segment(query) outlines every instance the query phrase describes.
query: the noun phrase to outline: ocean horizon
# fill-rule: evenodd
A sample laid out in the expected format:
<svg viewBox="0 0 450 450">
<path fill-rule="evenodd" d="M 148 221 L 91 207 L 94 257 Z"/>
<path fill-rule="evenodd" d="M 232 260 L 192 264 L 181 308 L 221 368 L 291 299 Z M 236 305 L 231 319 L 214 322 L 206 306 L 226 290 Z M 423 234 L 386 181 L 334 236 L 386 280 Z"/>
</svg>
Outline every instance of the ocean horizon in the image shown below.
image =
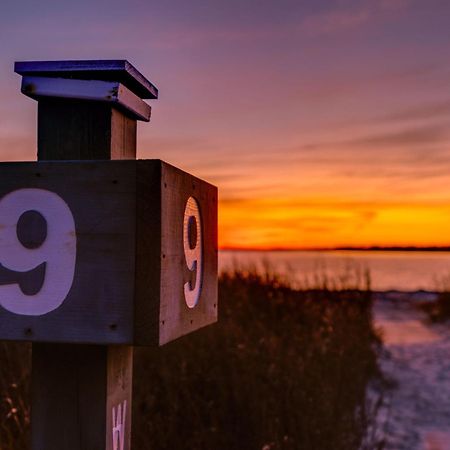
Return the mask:
<svg viewBox="0 0 450 450">
<path fill-rule="evenodd" d="M 414 250 L 396 249 L 379 249 L 365 250 L 361 249 L 313 250 L 219 250 L 219 272 L 234 269 L 252 269 L 262 273 L 269 271 L 276 273 L 297 287 L 319 287 L 326 280 L 339 286 L 358 287 L 365 287 L 367 275 L 370 282 L 370 289 L 377 291 L 390 291 L 415 292 L 421 290 L 434 292 L 450 289 L 450 251 L 442 250 L 427 250 L 414 248 Z"/>
</svg>

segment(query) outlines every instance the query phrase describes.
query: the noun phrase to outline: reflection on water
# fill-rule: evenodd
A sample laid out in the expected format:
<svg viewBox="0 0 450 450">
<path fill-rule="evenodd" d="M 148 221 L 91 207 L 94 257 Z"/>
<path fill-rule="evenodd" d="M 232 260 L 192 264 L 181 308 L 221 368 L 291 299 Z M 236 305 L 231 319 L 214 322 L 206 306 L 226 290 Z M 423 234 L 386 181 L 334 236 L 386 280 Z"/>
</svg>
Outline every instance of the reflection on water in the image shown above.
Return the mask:
<svg viewBox="0 0 450 450">
<path fill-rule="evenodd" d="M 290 279 L 300 284 L 314 284 L 317 276 L 323 275 L 333 278 L 345 276 L 349 269 L 357 267 L 362 275 L 367 268 L 370 273 L 372 289 L 379 291 L 396 290 L 406 291 L 427 290 L 433 291 L 439 289 L 438 280 L 450 274 L 450 252 L 416 252 L 352 251 L 294 251 L 290 252 L 270 251 L 265 252 L 253 251 L 221 251 L 219 255 L 219 265 L 221 270 L 235 266 L 242 267 L 252 266 L 262 271 L 268 266 Z"/>
</svg>

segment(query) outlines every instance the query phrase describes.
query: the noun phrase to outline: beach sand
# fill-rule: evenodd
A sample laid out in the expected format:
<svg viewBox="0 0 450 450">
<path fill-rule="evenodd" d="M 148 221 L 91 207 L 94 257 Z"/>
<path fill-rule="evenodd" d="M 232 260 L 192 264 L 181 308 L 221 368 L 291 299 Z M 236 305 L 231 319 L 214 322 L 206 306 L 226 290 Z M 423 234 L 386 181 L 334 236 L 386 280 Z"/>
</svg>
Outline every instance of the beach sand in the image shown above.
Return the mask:
<svg viewBox="0 0 450 450">
<path fill-rule="evenodd" d="M 377 293 L 374 308 L 375 325 L 381 331 L 385 348 L 380 360 L 382 371 L 392 386 L 386 391 L 384 401 L 378 417 L 378 430 L 386 441 L 386 450 L 450 450 L 450 324 L 434 325 L 427 323 L 425 315 L 414 306 L 417 301 L 433 300 L 433 293 L 417 293 L 411 294 L 393 292 L 389 293 Z"/>
</svg>

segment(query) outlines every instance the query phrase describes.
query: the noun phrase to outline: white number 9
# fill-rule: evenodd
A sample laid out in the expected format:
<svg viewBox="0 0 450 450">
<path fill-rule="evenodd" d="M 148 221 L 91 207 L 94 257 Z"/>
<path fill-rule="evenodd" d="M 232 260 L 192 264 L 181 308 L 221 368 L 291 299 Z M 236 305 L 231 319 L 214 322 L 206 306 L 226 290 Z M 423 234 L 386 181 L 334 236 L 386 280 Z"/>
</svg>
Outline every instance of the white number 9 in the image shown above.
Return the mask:
<svg viewBox="0 0 450 450">
<path fill-rule="evenodd" d="M 55 193 L 40 189 L 21 189 L 9 193 L 0 200 L 0 259 L 1 269 L 17 272 L 19 276 L 30 272 L 44 264 L 44 278 L 40 290 L 33 295 L 26 295 L 18 282 L 11 281 L 6 284 L 0 285 L 0 305 L 7 310 L 15 314 L 37 316 L 51 312 L 62 304 L 71 288 L 74 278 L 76 255 L 76 233 L 73 215 L 65 201 Z M 47 229 L 43 236 L 43 241 L 35 245 L 27 245 L 20 239 L 18 226 L 25 214 L 31 212 L 40 216 Z"/>
<path fill-rule="evenodd" d="M 183 241 L 185 258 L 188 270 L 195 273 L 195 279 L 194 283 L 189 281 L 184 284 L 184 294 L 186 303 L 189 308 L 194 308 L 198 302 L 200 295 L 202 283 L 203 262 L 202 235 L 202 229 L 200 211 L 197 200 L 190 196 L 185 206 L 183 229 Z"/>
</svg>

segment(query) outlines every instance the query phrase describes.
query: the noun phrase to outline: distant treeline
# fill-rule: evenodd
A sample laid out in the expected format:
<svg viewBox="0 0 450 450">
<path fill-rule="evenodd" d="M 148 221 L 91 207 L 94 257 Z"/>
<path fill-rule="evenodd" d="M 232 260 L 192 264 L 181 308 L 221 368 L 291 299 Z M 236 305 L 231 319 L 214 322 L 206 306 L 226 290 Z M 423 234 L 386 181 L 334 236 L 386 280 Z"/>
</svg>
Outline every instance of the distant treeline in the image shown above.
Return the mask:
<svg viewBox="0 0 450 450">
<path fill-rule="evenodd" d="M 373 246 L 369 247 L 341 247 L 333 249 L 335 250 L 340 250 L 363 251 L 402 251 L 421 252 L 425 251 L 430 252 L 450 252 L 450 246 L 436 247 L 435 246 L 427 247 L 403 246 L 405 247 L 394 246 L 390 247 L 378 246 Z"/>
<path fill-rule="evenodd" d="M 426 247 L 408 246 L 376 246 L 362 247 L 342 246 L 344 247 L 320 248 L 269 248 L 265 249 L 251 248 L 236 248 L 232 247 L 220 248 L 224 251 L 257 252 L 273 251 L 282 252 L 309 251 L 392 251 L 431 252 L 450 252 L 450 246 L 430 246 Z"/>
</svg>

